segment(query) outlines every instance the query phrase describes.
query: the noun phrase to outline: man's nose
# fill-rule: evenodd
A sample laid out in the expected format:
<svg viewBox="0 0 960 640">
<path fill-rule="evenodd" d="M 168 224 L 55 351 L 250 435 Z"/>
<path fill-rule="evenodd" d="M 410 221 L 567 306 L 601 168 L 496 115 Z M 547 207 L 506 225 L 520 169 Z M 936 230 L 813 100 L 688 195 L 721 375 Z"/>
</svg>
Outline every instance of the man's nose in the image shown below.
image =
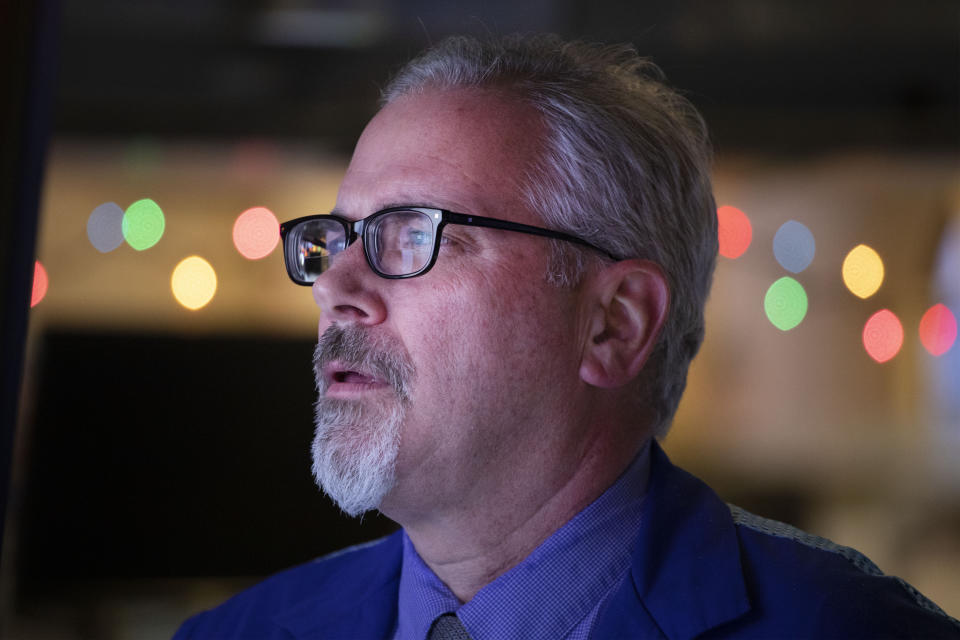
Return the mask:
<svg viewBox="0 0 960 640">
<path fill-rule="evenodd" d="M 353 323 L 371 326 L 383 322 L 386 317 L 386 306 L 380 294 L 380 289 L 386 281 L 375 274 L 367 263 L 363 251 L 362 240 L 358 240 L 337 256 L 331 267 L 317 278 L 312 287 L 313 297 L 321 312 L 321 317 L 329 322 Z"/>
</svg>

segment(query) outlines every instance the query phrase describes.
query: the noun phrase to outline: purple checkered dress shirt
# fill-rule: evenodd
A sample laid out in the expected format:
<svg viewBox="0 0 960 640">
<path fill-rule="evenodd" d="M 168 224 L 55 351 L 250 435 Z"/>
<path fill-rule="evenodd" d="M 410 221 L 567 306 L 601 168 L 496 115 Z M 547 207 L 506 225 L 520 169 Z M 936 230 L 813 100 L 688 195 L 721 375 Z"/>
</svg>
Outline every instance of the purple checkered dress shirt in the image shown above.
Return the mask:
<svg viewBox="0 0 960 640">
<path fill-rule="evenodd" d="M 473 599 L 463 605 L 422 560 L 405 533 L 403 537 L 403 556 L 399 590 L 399 612 L 394 640 L 424 640 L 434 619 L 443 613 L 455 612 L 473 640 L 499 640 L 508 638 L 586 640 L 602 604 L 627 575 L 631 560 L 630 549 L 639 530 L 642 504 L 649 477 L 649 443 L 612 486 L 540 545 L 523 561 L 477 592 Z"/>
</svg>

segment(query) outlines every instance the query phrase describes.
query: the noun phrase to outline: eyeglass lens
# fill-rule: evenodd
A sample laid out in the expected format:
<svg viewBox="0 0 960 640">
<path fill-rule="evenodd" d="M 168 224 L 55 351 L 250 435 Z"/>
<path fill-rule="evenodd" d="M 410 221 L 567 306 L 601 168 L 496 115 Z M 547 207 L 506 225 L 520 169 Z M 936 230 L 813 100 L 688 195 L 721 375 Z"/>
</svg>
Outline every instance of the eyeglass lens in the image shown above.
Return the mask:
<svg viewBox="0 0 960 640">
<path fill-rule="evenodd" d="M 364 230 L 365 250 L 375 270 L 387 275 L 399 276 L 415 273 L 426 267 L 432 257 L 434 240 L 434 229 L 433 222 L 429 215 L 419 211 L 401 210 L 377 216 L 371 219 Z M 338 220 L 316 219 L 299 224 L 292 232 L 287 253 L 294 261 L 294 270 L 302 281 L 312 282 L 332 265 L 336 255 L 345 249 L 347 244 L 346 229 Z"/>
<path fill-rule="evenodd" d="M 376 269 L 387 275 L 407 275 L 419 271 L 429 263 L 433 250 L 433 223 L 429 215 L 418 211 L 404 211 L 391 212 L 373 219 L 364 236 L 365 241 L 370 243 L 367 249 Z"/>
<path fill-rule="evenodd" d="M 329 268 L 335 256 L 346 248 L 346 230 L 342 224 L 334 220 L 312 220 L 299 224 L 291 235 L 291 250 L 286 253 L 294 259 L 294 267 L 301 280 L 312 282 L 323 272 Z"/>
</svg>

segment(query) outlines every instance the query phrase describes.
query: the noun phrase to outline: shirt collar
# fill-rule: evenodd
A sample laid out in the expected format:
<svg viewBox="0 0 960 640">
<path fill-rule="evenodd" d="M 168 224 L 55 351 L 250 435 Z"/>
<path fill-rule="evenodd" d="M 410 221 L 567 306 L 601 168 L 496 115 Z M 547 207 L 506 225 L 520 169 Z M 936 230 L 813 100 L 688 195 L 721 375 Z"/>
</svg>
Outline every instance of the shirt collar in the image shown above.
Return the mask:
<svg viewBox="0 0 960 640">
<path fill-rule="evenodd" d="M 463 605 L 422 560 L 405 533 L 399 591 L 398 640 L 421 640 L 425 637 L 433 620 L 440 614 L 455 611 L 473 639 L 513 637 L 536 638 L 562 638 L 594 608 L 622 577 L 630 565 L 630 549 L 640 527 L 641 505 L 649 479 L 649 443 L 641 451 L 611 487 L 538 546 L 528 557 L 479 591 L 472 600 Z"/>
<path fill-rule="evenodd" d="M 404 530 L 403 535 L 403 552 L 398 601 L 398 622 L 396 638 L 400 640 L 420 640 L 425 638 L 434 619 L 441 614 L 457 611 L 461 605 L 460 601 L 453 593 L 434 573 L 421 558 Z"/>
</svg>

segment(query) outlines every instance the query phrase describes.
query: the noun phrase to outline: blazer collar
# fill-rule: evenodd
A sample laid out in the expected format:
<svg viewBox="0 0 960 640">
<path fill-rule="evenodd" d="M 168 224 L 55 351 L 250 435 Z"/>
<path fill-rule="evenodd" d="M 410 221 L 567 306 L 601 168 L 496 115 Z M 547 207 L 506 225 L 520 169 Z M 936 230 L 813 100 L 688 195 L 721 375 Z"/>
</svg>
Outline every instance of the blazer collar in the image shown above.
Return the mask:
<svg viewBox="0 0 960 640">
<path fill-rule="evenodd" d="M 599 637 L 631 636 L 644 632 L 643 637 L 665 637 L 671 640 L 688 640 L 712 628 L 740 617 L 749 611 L 750 605 L 741 565 L 737 532 L 728 507 L 704 483 L 671 464 L 659 444 L 654 440 L 651 449 L 651 474 L 640 531 L 634 547 L 631 575 L 611 598 L 595 627 Z"/>
</svg>

